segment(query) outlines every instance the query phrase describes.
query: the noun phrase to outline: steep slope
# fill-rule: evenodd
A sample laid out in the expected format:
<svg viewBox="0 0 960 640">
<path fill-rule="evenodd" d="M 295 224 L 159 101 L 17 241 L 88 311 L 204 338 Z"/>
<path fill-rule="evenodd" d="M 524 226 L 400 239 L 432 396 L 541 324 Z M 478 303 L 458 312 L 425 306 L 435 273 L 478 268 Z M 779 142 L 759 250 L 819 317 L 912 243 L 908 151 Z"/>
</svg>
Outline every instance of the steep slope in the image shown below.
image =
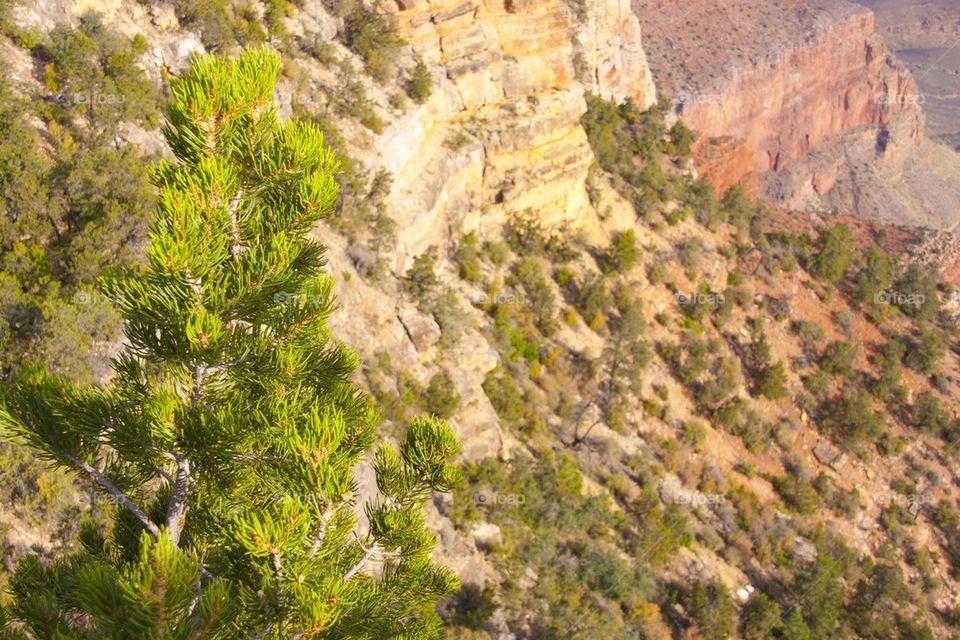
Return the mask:
<svg viewBox="0 0 960 640">
<path fill-rule="evenodd" d="M 960 371 L 955 330 L 932 304 L 941 297 L 932 281 L 869 254 L 871 234 L 764 233 L 765 211 L 735 194 L 719 204 L 699 189 L 657 109 L 639 112 L 655 100 L 637 23 L 625 2 L 611 0 L 398 1 L 384 4 L 408 44 L 383 48 L 394 65 L 383 76 L 348 43 L 349 20 L 331 11 L 344 3 L 303 1 L 260 38 L 284 49 L 283 112 L 321 121 L 344 162 L 341 209 L 315 232 L 325 244 L 341 307 L 330 324 L 333 335 L 359 351 L 364 366 L 357 374 L 383 416 L 383 437 L 395 437 L 413 414 L 429 411 L 448 418 L 462 440 L 468 480 L 452 497 L 437 497 L 429 516 L 443 561 L 460 574 L 465 590 L 444 608 L 452 639 L 531 638 L 809 637 L 923 637 L 924 626 L 945 638 L 957 631 L 957 571 L 960 530 L 956 491 Z M 140 33 L 148 49 L 137 61 L 157 81 L 164 67 L 182 69 L 190 50 L 203 50 L 212 30 L 178 20 L 170 3 L 111 0 L 84 4 L 129 38 Z M 776 104 L 794 104 L 824 135 L 850 124 L 873 151 L 883 119 L 854 87 L 859 107 L 837 125 L 824 107 L 782 93 Z M 46 53 L 10 38 L 2 52 L 15 62 L 7 85 L 39 105 L 58 96 L 44 84 Z M 81 7 L 77 3 L 38 0 L 18 12 L 20 24 L 47 35 L 60 15 L 75 27 Z M 729 136 L 714 147 L 740 154 L 742 165 L 719 158 L 717 169 L 766 171 L 744 139 Z M 156 148 L 156 125 L 120 126 L 110 142 L 121 147 Z M 422 104 L 404 95 L 418 56 L 429 67 L 431 91 Z M 779 115 L 791 136 L 778 146 L 784 173 L 802 165 L 787 105 Z M 228 53 L 262 21 L 237 12 L 227 41 L 210 45 Z M 703 58 L 724 59 L 722 42 L 703 38 L 687 64 L 701 70 Z M 59 124 L 41 110 L 30 120 L 50 141 Z M 632 100 L 639 108 L 583 99 L 585 91 Z M 361 496 L 377 491 L 367 472 L 357 479 Z M 797 49 L 797 73 L 814 70 Z M 862 39 L 864 26 L 853 17 L 847 26 Z M 752 94 L 751 114 L 767 117 Z M 764 91 L 759 74 L 746 85 Z M 781 43 L 757 38 L 776 52 Z M 86 113 L 70 112 L 83 127 Z"/>
</svg>

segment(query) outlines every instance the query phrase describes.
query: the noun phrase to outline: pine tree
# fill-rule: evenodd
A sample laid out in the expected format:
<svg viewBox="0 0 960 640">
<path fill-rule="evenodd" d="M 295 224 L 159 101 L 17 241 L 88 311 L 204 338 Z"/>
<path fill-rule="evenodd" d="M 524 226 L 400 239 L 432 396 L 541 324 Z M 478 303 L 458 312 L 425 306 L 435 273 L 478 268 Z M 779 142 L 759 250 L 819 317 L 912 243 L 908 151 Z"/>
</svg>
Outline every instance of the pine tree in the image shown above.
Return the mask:
<svg viewBox="0 0 960 640">
<path fill-rule="evenodd" d="M 448 491 L 459 479 L 459 469 L 448 463 L 459 446 L 446 424 L 424 419 L 414 421 L 398 448 L 379 446 L 373 464 L 380 496 L 362 505 L 369 527 L 355 517 L 357 487 L 351 471 L 374 443 L 376 416 L 367 399 L 347 379 L 357 363 L 354 353 L 331 338 L 325 320 L 335 307 L 320 245 L 307 235 L 336 199 L 336 162 L 316 125 L 278 121 L 272 98 L 280 57 L 266 49 L 247 50 L 233 60 L 215 56 L 198 57 L 187 74 L 173 81 L 164 134 L 176 160 L 155 165 L 152 176 L 159 195 L 144 268 L 112 272 L 101 283 L 125 316 L 126 347 L 114 360 L 115 377 L 104 387 L 77 388 L 37 367 L 25 367 L 3 394 L 0 422 L 4 435 L 30 444 L 54 465 L 75 470 L 115 505 L 115 520 L 108 533 L 85 527 L 80 552 L 51 561 L 30 557 L 21 563 L 11 584 L 14 604 L 0 615 L 1 636 L 16 638 L 438 638 L 442 631 L 432 603 L 456 590 L 456 576 L 430 561 L 435 539 L 425 526 L 422 508 L 431 491 Z"/>
</svg>

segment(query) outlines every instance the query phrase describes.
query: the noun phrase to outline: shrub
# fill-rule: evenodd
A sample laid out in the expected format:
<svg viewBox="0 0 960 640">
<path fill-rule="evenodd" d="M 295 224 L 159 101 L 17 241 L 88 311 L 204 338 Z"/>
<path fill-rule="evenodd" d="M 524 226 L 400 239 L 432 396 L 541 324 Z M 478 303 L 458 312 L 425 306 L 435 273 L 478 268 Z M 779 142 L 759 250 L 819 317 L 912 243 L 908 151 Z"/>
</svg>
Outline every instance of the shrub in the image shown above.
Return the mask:
<svg viewBox="0 0 960 640">
<path fill-rule="evenodd" d="M 800 470 L 790 469 L 786 475 L 776 478 L 771 483 L 786 505 L 801 514 L 809 515 L 815 512 L 820 506 L 820 497 L 812 484 Z"/>
<path fill-rule="evenodd" d="M 852 364 L 856 354 L 856 348 L 851 343 L 840 341 L 834 341 L 829 344 L 817 362 L 823 372 L 837 376 L 847 376 L 851 375 L 853 371 Z"/>
<path fill-rule="evenodd" d="M 555 319 L 557 303 L 552 289 L 547 282 L 540 263 L 536 259 L 528 258 L 518 262 L 514 270 L 514 277 L 521 286 L 526 295 L 528 309 L 536 319 L 537 325 L 541 332 L 548 335 L 555 329 Z"/>
<path fill-rule="evenodd" d="M 884 423 L 883 416 L 874 410 L 870 395 L 865 390 L 848 387 L 838 399 L 832 403 L 833 407 L 826 412 L 826 421 L 842 438 L 850 444 L 855 445 L 865 441 L 877 439 L 883 432 Z"/>
<path fill-rule="evenodd" d="M 525 408 L 523 396 L 507 370 L 499 368 L 488 373 L 483 385 L 484 392 L 490 400 L 500 419 L 508 426 L 515 428 L 519 427 L 525 416 Z"/>
<path fill-rule="evenodd" d="M 786 640 L 811 640 L 812 636 L 809 628 L 806 623 L 803 616 L 798 608 L 794 608 L 783 620 L 783 626 L 780 637 Z"/>
<path fill-rule="evenodd" d="M 775 364 L 761 368 L 754 376 L 754 390 L 755 394 L 764 396 L 769 399 L 778 399 L 782 397 L 786 394 L 786 369 L 783 362 L 778 361 Z"/>
<path fill-rule="evenodd" d="M 912 262 L 905 272 L 896 282 L 898 308 L 908 316 L 918 320 L 930 321 L 936 318 L 940 309 L 940 302 L 937 290 L 937 279 L 925 272 L 921 266 Z"/>
<path fill-rule="evenodd" d="M 479 243 L 476 233 L 470 232 L 461 237 L 460 241 L 457 245 L 455 253 L 455 259 L 458 264 L 460 277 L 465 280 L 472 283 L 476 283 L 480 281 L 480 275 L 481 263 Z"/>
<path fill-rule="evenodd" d="M 489 586 L 484 587 L 471 583 L 465 583 L 448 604 L 448 618 L 450 623 L 472 629 L 480 629 L 487 623 L 496 611 L 497 607 L 494 601 L 494 590 Z"/>
<path fill-rule="evenodd" d="M 825 338 L 825 333 L 822 327 L 815 322 L 801 321 L 796 324 L 794 328 L 804 345 L 804 349 L 809 352 L 817 345 L 821 343 Z"/>
<path fill-rule="evenodd" d="M 917 428 L 932 434 L 940 434 L 949 422 L 949 416 L 943 411 L 937 398 L 932 392 L 926 390 L 919 394 L 911 411 L 913 425 Z"/>
<path fill-rule="evenodd" d="M 670 143 L 667 152 L 676 157 L 681 159 L 686 158 L 690 155 L 692 146 L 695 139 L 694 133 L 681 120 L 677 120 L 671 128 L 669 132 L 669 139 Z"/>
<path fill-rule="evenodd" d="M 416 63 L 406 84 L 406 91 L 408 96 L 415 102 L 419 104 L 425 103 L 432 93 L 432 77 L 429 68 L 421 58 L 417 58 Z"/>
<path fill-rule="evenodd" d="M 432 245 L 427 250 L 415 257 L 411 267 L 407 271 L 403 283 L 404 290 L 420 301 L 424 301 L 435 291 L 439 284 L 439 280 L 435 273 L 435 265 L 438 255 L 437 247 Z"/>
<path fill-rule="evenodd" d="M 946 354 L 948 345 L 943 333 L 932 326 L 926 326 L 921 329 L 918 341 L 913 344 L 911 349 L 907 353 L 904 361 L 906 365 L 920 372 L 927 374 L 933 373 L 942 359 Z"/>
<path fill-rule="evenodd" d="M 109 136 L 121 122 L 132 121 L 154 126 L 160 111 L 160 93 L 136 62 L 146 50 L 143 40 L 129 40 L 104 26 L 96 14 L 88 14 L 82 18 L 76 30 L 60 25 L 51 32 L 48 54 L 52 61 L 48 81 L 54 84 L 50 89 L 59 92 L 61 98 L 56 103 L 61 122 L 68 124 L 77 113 L 83 113 L 95 126 L 95 131 Z"/>
<path fill-rule="evenodd" d="M 444 420 L 453 416 L 459 406 L 460 398 L 453 381 L 446 374 L 436 374 L 431 379 L 422 396 L 421 405 L 424 410 Z"/>
<path fill-rule="evenodd" d="M 394 69 L 394 63 L 399 49 L 405 44 L 399 33 L 394 16 L 383 11 L 378 2 L 370 9 L 362 3 L 358 3 L 344 19 L 344 44 L 363 60 L 366 70 L 371 76 L 380 81 L 386 81 Z"/>
<path fill-rule="evenodd" d="M 781 627 L 781 609 L 778 603 L 770 598 L 763 592 L 757 592 L 744 609 L 742 618 L 743 626 L 743 640 L 765 640 L 773 636 L 775 631 Z"/>
<path fill-rule="evenodd" d="M 684 268 L 689 276 L 696 274 L 701 270 L 703 263 L 704 246 L 702 240 L 697 235 L 682 242 L 679 248 L 678 253 L 679 262 Z"/>
<path fill-rule="evenodd" d="M 894 267 L 892 260 L 884 254 L 875 249 L 871 248 L 867 253 L 864 266 L 857 274 L 854 289 L 854 297 L 862 306 L 872 309 L 875 313 L 882 310 L 884 300 L 882 296 L 887 292 L 893 281 Z"/>
<path fill-rule="evenodd" d="M 702 452 L 703 445 L 706 441 L 707 435 L 707 430 L 705 425 L 701 421 L 691 420 L 685 423 L 683 427 L 683 441 L 693 449 L 697 453 Z"/>
<path fill-rule="evenodd" d="M 907 349 L 900 340 L 895 338 L 888 341 L 882 348 L 877 358 L 878 378 L 873 382 L 872 391 L 880 400 L 888 403 L 901 400 L 907 395 L 901 384 L 901 375 L 900 368 Z"/>
<path fill-rule="evenodd" d="M 591 324 L 608 311 L 614 302 L 609 292 L 605 278 L 599 274 L 585 274 L 576 292 L 575 306 L 587 324 Z"/>
<path fill-rule="evenodd" d="M 204 45 L 212 49 L 223 48 L 235 41 L 235 37 L 233 29 L 233 21 L 230 15 L 227 4 L 224 0 L 178 0 L 175 9 L 177 17 L 182 25 L 199 31 Z"/>
<path fill-rule="evenodd" d="M 706 640 L 727 640 L 735 630 L 737 625 L 737 612 L 729 592 L 725 586 L 718 582 L 705 583 L 697 580 L 686 597 L 684 603 L 688 613 L 696 624 L 702 637 Z"/>
<path fill-rule="evenodd" d="M 821 278 L 832 283 L 837 283 L 843 278 L 853 259 L 853 238 L 847 226 L 843 225 L 822 228 L 817 245 L 817 251 L 813 260 L 814 272 Z"/>
<path fill-rule="evenodd" d="M 615 235 L 603 261 L 604 271 L 608 273 L 614 272 L 618 272 L 622 273 L 631 270 L 639 258 L 640 252 L 637 244 L 635 232 L 631 229 L 625 231 L 619 232 Z"/>
<path fill-rule="evenodd" d="M 748 233 L 754 209 L 753 204 L 748 197 L 742 186 L 738 185 L 733 185 L 724 195 L 720 203 L 720 207 L 721 217 L 727 222 L 735 227 L 742 233 Z"/>
</svg>

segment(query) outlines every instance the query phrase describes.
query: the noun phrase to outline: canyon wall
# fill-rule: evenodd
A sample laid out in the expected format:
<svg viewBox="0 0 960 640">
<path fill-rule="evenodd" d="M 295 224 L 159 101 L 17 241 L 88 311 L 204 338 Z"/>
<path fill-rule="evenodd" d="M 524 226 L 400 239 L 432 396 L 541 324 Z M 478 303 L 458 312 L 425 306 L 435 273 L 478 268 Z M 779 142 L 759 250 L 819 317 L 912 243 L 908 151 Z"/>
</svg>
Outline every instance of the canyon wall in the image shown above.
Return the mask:
<svg viewBox="0 0 960 640">
<path fill-rule="evenodd" d="M 640 25 L 627 0 L 588 0 L 579 16 L 562 0 L 397 0 L 397 17 L 404 35 L 414 51 L 435 69 L 434 78 L 437 86 L 428 103 L 396 120 L 374 144 L 381 162 L 395 177 L 388 207 L 399 225 L 401 246 L 393 268 L 400 269 L 413 256 L 440 239 L 438 229 L 454 234 L 497 226 L 512 212 L 532 211 L 548 225 L 584 222 L 583 209 L 588 206 L 584 184 L 593 156 L 579 120 L 585 109 L 584 92 L 594 92 L 619 101 L 629 96 L 644 108 L 656 99 L 652 78 L 642 47 Z"/>
<path fill-rule="evenodd" d="M 846 1 L 804 3 L 787 0 L 759 3 L 746 0 L 635 0 L 634 6 L 647 34 L 646 47 L 660 90 L 671 96 L 682 119 L 701 135 L 696 152 L 702 169 L 713 177 L 721 190 L 744 180 L 756 191 L 762 188 L 762 176 L 796 167 L 812 153 L 855 133 L 851 144 L 867 140 L 867 153 L 879 162 L 895 161 L 916 148 L 923 136 L 923 117 L 918 104 L 916 84 L 907 69 L 894 59 L 874 30 L 873 13 Z M 782 189 L 765 193 L 789 206 L 805 206 L 834 187 L 836 167 L 823 167 L 804 178 L 806 189 Z"/>
</svg>

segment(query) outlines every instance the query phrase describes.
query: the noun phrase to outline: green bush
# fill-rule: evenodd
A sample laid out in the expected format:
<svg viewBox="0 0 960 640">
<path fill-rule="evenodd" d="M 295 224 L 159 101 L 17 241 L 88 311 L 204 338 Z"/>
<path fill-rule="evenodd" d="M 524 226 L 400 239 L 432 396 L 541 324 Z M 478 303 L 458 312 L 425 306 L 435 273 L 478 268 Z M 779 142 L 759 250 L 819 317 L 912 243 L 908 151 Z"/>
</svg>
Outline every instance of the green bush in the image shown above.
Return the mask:
<svg viewBox="0 0 960 640">
<path fill-rule="evenodd" d="M 419 104 L 425 103 L 432 93 L 432 77 L 429 68 L 421 58 L 417 58 L 415 65 L 410 74 L 410 77 L 407 81 L 405 87 L 407 95 L 415 102 Z"/>
<path fill-rule="evenodd" d="M 599 318 L 608 312 L 613 304 L 613 300 L 608 288 L 606 280 L 601 274 L 587 274 L 584 277 L 577 288 L 574 305 L 588 325 L 595 326 Z"/>
<path fill-rule="evenodd" d="M 827 424 L 833 428 L 837 434 L 849 444 L 855 445 L 868 441 L 875 441 L 884 431 L 884 419 L 882 415 L 874 410 L 871 397 L 866 391 L 848 386 L 839 398 L 832 402 L 830 407 L 825 413 Z"/>
<path fill-rule="evenodd" d="M 871 248 L 866 254 L 865 263 L 857 275 L 854 287 L 854 297 L 862 306 L 870 309 L 875 313 L 882 313 L 885 308 L 884 303 L 884 296 L 888 291 L 893 281 L 894 269 L 893 261 L 886 255 L 875 249 Z"/>
<path fill-rule="evenodd" d="M 877 398 L 886 403 L 899 402 L 906 396 L 906 392 L 901 383 L 901 365 L 906 352 L 906 348 L 902 341 L 895 338 L 889 340 L 881 349 L 876 359 L 878 374 L 872 385 L 871 390 Z"/>
<path fill-rule="evenodd" d="M 460 591 L 451 600 L 448 606 L 448 619 L 451 624 L 466 627 L 470 629 L 480 629 L 487 623 L 496 611 L 497 607 L 494 601 L 494 591 L 490 586 L 482 587 L 472 583 L 462 584 Z"/>
<path fill-rule="evenodd" d="M 632 228 L 615 234 L 612 242 L 604 257 L 603 264 L 604 271 L 608 273 L 616 272 L 621 273 L 630 271 L 635 265 L 640 255 L 640 251 L 637 245 L 636 235 Z"/>
<path fill-rule="evenodd" d="M 61 123 L 68 125 L 73 117 L 82 113 L 94 125 L 93 132 L 110 140 L 119 123 L 131 121 L 155 127 L 160 111 L 160 91 L 148 79 L 137 63 L 148 47 L 142 39 L 129 40 L 106 27 L 94 13 L 81 18 L 77 29 L 61 26 L 54 28 L 50 35 L 50 45 L 42 53 L 50 58 L 46 74 L 47 89 L 56 93 L 55 110 Z"/>
<path fill-rule="evenodd" d="M 754 394 L 761 395 L 769 399 L 778 399 L 786 395 L 786 369 L 783 363 L 779 361 L 771 365 L 766 366 L 758 370 L 754 375 Z"/>
<path fill-rule="evenodd" d="M 949 425 L 949 417 L 943 410 L 937 397 L 928 389 L 919 394 L 911 410 L 912 423 L 915 427 L 931 434 L 938 435 Z"/>
<path fill-rule="evenodd" d="M 690 155 L 692 146 L 695 140 L 695 135 L 681 120 L 677 120 L 669 131 L 669 145 L 666 150 L 669 154 L 681 159 L 685 159 Z"/>
<path fill-rule="evenodd" d="M 438 256 L 438 251 L 436 245 L 431 245 L 428 249 L 415 257 L 411 266 L 408 270 L 403 281 L 404 290 L 418 300 L 423 301 L 429 298 L 436 290 L 440 283 L 435 271 L 435 266 Z"/>
<path fill-rule="evenodd" d="M 691 420 L 684 423 L 682 436 L 684 443 L 690 446 L 694 451 L 698 453 L 702 452 L 703 446 L 706 441 L 707 435 L 707 431 L 706 427 L 702 422 L 695 420 Z"/>
<path fill-rule="evenodd" d="M 912 348 L 907 353 L 903 363 L 921 373 L 930 374 L 936 371 L 939 363 L 946 355 L 948 346 L 947 340 L 941 331 L 932 326 L 924 326 L 921 330 L 917 341 L 912 344 Z"/>
<path fill-rule="evenodd" d="M 199 31 L 204 45 L 211 49 L 223 48 L 235 42 L 234 23 L 227 4 L 225 0 L 178 0 L 176 4 L 176 13 L 182 25 Z"/>
<path fill-rule="evenodd" d="M 786 505 L 800 514 L 807 515 L 814 514 L 820 505 L 820 497 L 811 482 L 803 476 L 802 472 L 791 468 L 786 475 L 773 479 L 772 484 Z"/>
<path fill-rule="evenodd" d="M 484 392 L 490 400 L 499 417 L 506 426 L 516 429 L 520 427 L 526 416 L 526 407 L 523 394 L 512 378 L 508 370 L 499 368 L 488 373 L 483 385 Z"/>
<path fill-rule="evenodd" d="M 730 594 L 723 583 L 696 581 L 684 600 L 685 607 L 689 615 L 696 624 L 702 637 L 706 640 L 727 640 L 735 630 L 737 625 L 737 612 Z"/>
<path fill-rule="evenodd" d="M 896 288 L 897 298 L 893 301 L 898 303 L 898 308 L 906 315 L 918 320 L 930 321 L 936 318 L 940 310 L 940 301 L 937 288 L 937 279 L 924 271 L 922 267 L 912 262 L 905 272 L 896 282 Z"/>
<path fill-rule="evenodd" d="M 526 303 L 529 311 L 536 319 L 536 323 L 539 330 L 547 336 L 555 330 L 557 302 L 553 290 L 548 284 L 539 261 L 532 258 L 524 258 L 515 265 L 513 277 L 523 290 L 526 296 Z"/>
<path fill-rule="evenodd" d="M 378 2 L 371 9 L 359 2 L 350 13 L 345 16 L 343 36 L 345 45 L 363 60 L 367 72 L 379 81 L 386 81 L 393 72 L 398 51 L 405 43 L 399 33 L 394 16 L 383 11 Z"/>
<path fill-rule="evenodd" d="M 823 372 L 836 376 L 850 376 L 853 372 L 852 364 L 857 352 L 856 347 L 848 342 L 840 341 L 834 341 L 828 345 L 819 359 L 818 364 Z"/>
<path fill-rule="evenodd" d="M 743 627 L 742 637 L 746 640 L 765 640 L 775 635 L 775 632 L 781 628 L 782 624 L 781 620 L 782 614 L 779 604 L 762 592 L 757 592 L 744 609 L 742 617 Z"/>
<path fill-rule="evenodd" d="M 738 229 L 741 233 L 745 233 L 749 231 L 752 219 L 754 218 L 754 206 L 741 185 L 734 185 L 725 193 L 720 203 L 720 208 L 721 216 L 724 220 Z"/>
<path fill-rule="evenodd" d="M 460 398 L 453 381 L 446 374 L 437 374 L 432 377 L 422 396 L 421 405 L 424 410 L 444 420 L 453 416 L 459 406 Z"/>
<path fill-rule="evenodd" d="M 854 254 L 853 239 L 848 227 L 843 224 L 822 229 L 817 244 L 817 250 L 813 259 L 813 270 L 817 276 L 831 283 L 837 283 L 844 277 L 853 259 Z"/>
<path fill-rule="evenodd" d="M 470 232 L 461 237 L 455 251 L 454 257 L 458 265 L 458 269 L 460 277 L 468 282 L 475 283 L 479 282 L 481 278 L 480 272 L 482 264 L 479 243 L 476 233 Z"/>
</svg>

